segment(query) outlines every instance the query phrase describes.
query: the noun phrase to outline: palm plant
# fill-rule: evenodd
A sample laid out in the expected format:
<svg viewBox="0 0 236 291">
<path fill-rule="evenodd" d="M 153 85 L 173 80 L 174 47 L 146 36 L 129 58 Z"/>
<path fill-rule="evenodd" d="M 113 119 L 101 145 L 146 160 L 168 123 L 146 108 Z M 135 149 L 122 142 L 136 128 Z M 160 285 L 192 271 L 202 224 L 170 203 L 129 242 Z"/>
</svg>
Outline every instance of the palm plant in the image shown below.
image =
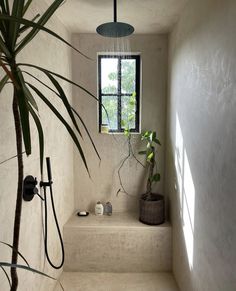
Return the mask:
<svg viewBox="0 0 236 291">
<path fill-rule="evenodd" d="M 55 0 L 41 16 L 37 14 L 32 20 L 25 19 L 25 15 L 27 11 L 31 6 L 33 0 L 0 0 L 0 65 L 6 74 L 0 81 L 0 92 L 9 82 L 13 87 L 13 99 L 12 107 L 14 119 L 16 142 L 18 169 L 18 181 L 13 236 L 11 267 L 11 291 L 17 290 L 18 283 L 17 270 L 21 265 L 17 265 L 20 231 L 22 201 L 23 169 L 23 160 L 22 153 L 24 148 L 27 156 L 31 154 L 31 146 L 30 115 L 37 128 L 39 139 L 40 165 L 41 173 L 43 169 L 44 145 L 44 132 L 38 112 L 37 100 L 42 100 L 50 109 L 63 124 L 76 145 L 85 167 L 89 173 L 88 168 L 80 140 L 82 136 L 80 128 L 82 126 L 86 131 L 99 158 L 99 155 L 84 122 L 80 116 L 71 106 L 63 89 L 59 83 L 58 79 L 61 79 L 80 88 L 97 100 L 98 99 L 84 88 L 59 74 L 33 64 L 21 63 L 17 63 L 17 57 L 20 52 L 23 53 L 25 48 L 35 37 L 39 32 L 43 31 L 51 36 L 56 38 L 80 53 L 83 54 L 75 48 L 64 39 L 54 32 L 46 28 L 45 25 L 55 12 L 62 4 L 65 0 Z M 45 86 L 60 98 L 65 107 L 72 122 L 73 127 L 69 124 L 53 104 L 41 91 L 42 86 Z M 36 77 L 26 70 L 28 68 L 33 68 L 46 75 L 51 85 L 49 86 L 40 79 Z M 38 87 L 32 83 L 24 79 L 27 74 L 36 80 L 40 86 Z M 1 268 L 10 264 L 2 263 Z M 80 125 L 78 125 L 77 118 L 78 118 Z"/>
</svg>

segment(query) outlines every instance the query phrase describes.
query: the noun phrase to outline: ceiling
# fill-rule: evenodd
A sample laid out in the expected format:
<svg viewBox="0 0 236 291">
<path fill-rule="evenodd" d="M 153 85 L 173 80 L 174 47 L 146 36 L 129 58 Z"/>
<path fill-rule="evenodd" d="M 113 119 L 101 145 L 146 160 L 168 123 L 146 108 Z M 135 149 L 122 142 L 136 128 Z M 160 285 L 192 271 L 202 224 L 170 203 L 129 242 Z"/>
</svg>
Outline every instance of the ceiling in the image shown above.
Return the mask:
<svg viewBox="0 0 236 291">
<path fill-rule="evenodd" d="M 178 19 L 184 6 L 185 6 L 188 0 L 117 0 L 118 11 L 117 14 L 118 21 L 129 23 L 135 27 L 135 33 L 148 33 L 152 34 L 157 33 L 164 33 L 169 32 Z M 66 0 L 65 2 L 56 13 L 60 19 L 71 32 L 76 33 L 95 33 L 97 26 L 105 22 L 113 21 L 113 0 Z M 47 0 L 48 4 L 52 2 L 52 0 Z"/>
</svg>

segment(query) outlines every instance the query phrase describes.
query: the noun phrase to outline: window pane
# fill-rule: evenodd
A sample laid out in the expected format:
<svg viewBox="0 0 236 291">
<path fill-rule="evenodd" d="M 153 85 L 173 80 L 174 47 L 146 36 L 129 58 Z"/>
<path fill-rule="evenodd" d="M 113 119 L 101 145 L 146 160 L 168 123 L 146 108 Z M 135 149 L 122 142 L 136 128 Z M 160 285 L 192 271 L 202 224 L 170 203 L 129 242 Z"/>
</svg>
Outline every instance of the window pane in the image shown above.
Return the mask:
<svg viewBox="0 0 236 291">
<path fill-rule="evenodd" d="M 111 131 L 112 130 L 116 130 L 118 129 L 117 124 L 118 113 L 117 111 L 118 105 L 117 96 L 102 96 L 102 103 L 105 108 L 107 112 L 107 115 L 103 107 L 102 108 L 102 124 L 108 124 Z M 108 114 L 108 118 L 107 117 Z M 109 120 L 107 119 L 109 118 Z"/>
<path fill-rule="evenodd" d="M 122 103 L 121 101 L 122 111 L 121 117 L 122 123 L 122 128 L 136 129 L 135 128 L 135 121 L 136 103 L 136 98 L 133 94 L 133 96 L 122 96 Z"/>
<path fill-rule="evenodd" d="M 101 86 L 102 94 L 117 94 L 118 81 L 117 80 L 118 63 L 118 59 L 116 58 L 102 58 L 101 61 Z"/>
<path fill-rule="evenodd" d="M 122 94 L 130 93 L 131 95 L 134 91 L 135 93 L 135 81 L 136 63 L 135 59 L 122 59 L 121 62 L 121 90 Z"/>
</svg>

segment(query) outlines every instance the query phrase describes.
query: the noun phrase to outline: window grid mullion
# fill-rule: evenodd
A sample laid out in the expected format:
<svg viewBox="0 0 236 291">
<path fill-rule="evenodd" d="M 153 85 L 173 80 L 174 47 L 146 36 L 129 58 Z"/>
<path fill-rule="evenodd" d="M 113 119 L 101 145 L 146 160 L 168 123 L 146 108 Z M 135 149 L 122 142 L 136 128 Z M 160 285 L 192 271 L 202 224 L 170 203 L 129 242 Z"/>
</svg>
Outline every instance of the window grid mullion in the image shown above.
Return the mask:
<svg viewBox="0 0 236 291">
<path fill-rule="evenodd" d="M 121 57 L 118 57 L 118 79 L 117 77 L 118 81 L 118 92 L 117 96 L 118 100 L 118 109 L 117 113 L 118 113 L 117 119 L 118 123 L 118 130 L 121 131 Z"/>
</svg>

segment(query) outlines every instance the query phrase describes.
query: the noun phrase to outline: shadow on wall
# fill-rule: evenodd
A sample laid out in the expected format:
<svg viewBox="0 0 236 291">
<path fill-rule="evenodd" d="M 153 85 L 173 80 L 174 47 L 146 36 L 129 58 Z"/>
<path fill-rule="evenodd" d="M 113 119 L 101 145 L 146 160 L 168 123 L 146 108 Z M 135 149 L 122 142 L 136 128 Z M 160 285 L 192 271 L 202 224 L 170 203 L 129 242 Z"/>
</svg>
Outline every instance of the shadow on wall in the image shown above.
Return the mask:
<svg viewBox="0 0 236 291">
<path fill-rule="evenodd" d="M 187 256 L 190 270 L 194 269 L 193 268 L 193 263 L 194 241 L 194 229 L 195 207 L 195 188 L 192 175 L 188 157 L 184 142 L 183 136 L 179 120 L 178 114 L 176 114 L 176 124 L 175 147 L 175 151 L 174 155 L 175 161 L 175 168 L 177 179 L 176 178 L 175 189 L 179 196 L 179 211 L 180 217 L 182 224 L 182 229 L 184 237 Z"/>
</svg>

